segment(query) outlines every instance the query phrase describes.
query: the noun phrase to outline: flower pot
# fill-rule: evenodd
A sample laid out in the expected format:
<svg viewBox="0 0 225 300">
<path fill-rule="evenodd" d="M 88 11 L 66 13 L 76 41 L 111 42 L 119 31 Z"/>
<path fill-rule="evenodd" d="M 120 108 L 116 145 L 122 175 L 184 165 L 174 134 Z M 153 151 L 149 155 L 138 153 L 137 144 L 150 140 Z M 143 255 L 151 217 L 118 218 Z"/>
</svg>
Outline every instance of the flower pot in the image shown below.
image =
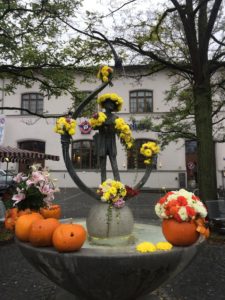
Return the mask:
<svg viewBox="0 0 225 300">
<path fill-rule="evenodd" d="M 104 245 L 108 245 L 112 246 L 117 244 L 121 245 L 133 242 L 132 241 L 132 233 L 134 224 L 134 220 L 132 212 L 129 207 L 125 206 L 121 208 L 116 208 L 111 205 L 107 203 L 100 202 L 92 207 L 86 220 L 86 224 L 89 238 L 89 241 L 95 244 Z"/>
<path fill-rule="evenodd" d="M 51 205 L 50 207 L 40 208 L 40 214 L 45 218 L 54 218 L 59 219 L 61 216 L 61 209 L 60 205 Z"/>
<path fill-rule="evenodd" d="M 196 242 L 199 237 L 199 232 L 196 231 L 197 226 L 196 226 L 195 222 L 192 221 L 188 222 L 177 222 L 176 220 L 172 219 L 164 219 L 162 223 L 162 231 L 167 241 L 174 245 L 175 246 L 188 246 Z"/>
</svg>

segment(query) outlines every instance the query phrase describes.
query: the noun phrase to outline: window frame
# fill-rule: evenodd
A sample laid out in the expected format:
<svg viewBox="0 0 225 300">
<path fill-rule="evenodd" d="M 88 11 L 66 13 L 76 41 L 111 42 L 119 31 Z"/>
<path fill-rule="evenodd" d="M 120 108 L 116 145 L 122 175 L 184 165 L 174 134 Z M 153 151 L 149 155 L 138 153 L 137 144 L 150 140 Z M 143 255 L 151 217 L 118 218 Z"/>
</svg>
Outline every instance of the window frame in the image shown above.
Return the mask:
<svg viewBox="0 0 225 300">
<path fill-rule="evenodd" d="M 98 159 L 98 158 L 95 152 L 95 148 L 94 141 L 90 139 L 80 139 L 78 140 L 74 140 L 72 141 L 71 150 L 71 158 L 74 167 L 79 170 L 94 170 L 98 169 L 98 164 L 99 166 Z M 81 154 L 84 154 L 84 149 L 88 149 L 89 151 L 89 158 L 88 167 L 87 167 L 85 162 L 85 167 L 83 167 L 84 162 L 82 165 L 84 155 Z M 75 161 L 74 155 L 76 155 L 75 150 L 79 150 L 80 162 L 80 166 L 75 164 L 77 163 Z M 89 148 L 82 147 L 82 144 L 86 142 L 89 142 Z M 81 143 L 79 148 L 75 148 L 74 145 L 76 143 Z"/>
<path fill-rule="evenodd" d="M 21 96 L 21 108 L 23 109 L 27 109 L 32 112 L 35 113 L 42 114 L 44 110 L 44 98 L 43 94 L 36 92 L 31 92 L 29 93 L 22 93 Z M 32 109 L 31 105 L 31 101 L 35 101 L 35 110 Z M 21 115 L 29 115 L 29 113 L 25 111 L 22 110 L 21 113 Z M 25 106 L 24 103 L 26 100 L 28 103 L 28 107 Z M 41 103 L 40 108 L 38 108 L 38 103 Z M 35 95 L 35 99 L 32 99 L 32 95 Z M 24 99 L 24 96 L 28 96 L 28 99 Z"/>
<path fill-rule="evenodd" d="M 129 91 L 129 109 L 130 113 L 137 114 L 143 114 L 153 112 L 153 90 L 149 89 L 137 89 Z M 144 111 L 139 111 L 139 109 L 138 100 L 142 98 L 144 98 Z M 150 110 L 147 109 L 147 98 L 150 97 L 146 95 L 146 92 L 151 93 L 151 97 Z M 134 99 L 136 98 L 136 108 L 134 112 L 132 109 L 132 98 Z M 142 92 L 144 93 L 144 96 L 138 96 L 138 92 L 139 93 Z M 137 93 L 136 97 L 134 96 L 132 96 L 132 93 Z"/>
</svg>

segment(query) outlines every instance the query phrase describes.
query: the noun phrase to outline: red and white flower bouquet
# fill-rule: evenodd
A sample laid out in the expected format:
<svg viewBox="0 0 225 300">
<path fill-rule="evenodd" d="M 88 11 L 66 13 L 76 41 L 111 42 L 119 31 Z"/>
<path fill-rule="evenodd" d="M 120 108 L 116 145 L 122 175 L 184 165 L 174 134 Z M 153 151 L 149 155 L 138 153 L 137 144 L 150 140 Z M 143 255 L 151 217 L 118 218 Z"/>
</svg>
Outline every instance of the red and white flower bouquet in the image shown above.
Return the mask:
<svg viewBox="0 0 225 300">
<path fill-rule="evenodd" d="M 205 206 L 201 200 L 197 196 L 192 193 L 185 190 L 185 189 L 181 189 L 177 191 L 171 191 L 169 192 L 159 200 L 155 207 L 155 211 L 158 217 L 162 219 L 168 219 L 172 218 L 179 222 L 187 222 L 194 219 L 203 218 L 207 217 L 207 210 Z"/>
<path fill-rule="evenodd" d="M 155 207 L 155 211 L 158 217 L 162 219 L 162 231 L 167 241 L 176 246 L 188 246 L 196 242 L 200 234 L 205 236 L 207 238 L 209 235 L 209 230 L 207 227 L 207 222 L 204 220 L 207 215 L 207 210 L 205 206 L 201 200 L 194 194 L 183 189 L 176 191 L 172 191 L 168 192 L 165 196 L 161 197 Z"/>
</svg>

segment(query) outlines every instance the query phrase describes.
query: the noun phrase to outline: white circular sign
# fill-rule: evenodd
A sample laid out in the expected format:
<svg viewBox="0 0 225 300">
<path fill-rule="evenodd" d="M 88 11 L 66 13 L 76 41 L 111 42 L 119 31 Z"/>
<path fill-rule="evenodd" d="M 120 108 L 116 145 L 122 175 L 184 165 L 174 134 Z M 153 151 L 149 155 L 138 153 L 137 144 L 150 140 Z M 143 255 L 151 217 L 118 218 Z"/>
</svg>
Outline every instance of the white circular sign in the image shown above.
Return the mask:
<svg viewBox="0 0 225 300">
<path fill-rule="evenodd" d="M 190 170 L 194 169 L 195 166 L 193 162 L 191 161 L 190 160 L 187 164 L 189 170 L 190 168 Z"/>
</svg>

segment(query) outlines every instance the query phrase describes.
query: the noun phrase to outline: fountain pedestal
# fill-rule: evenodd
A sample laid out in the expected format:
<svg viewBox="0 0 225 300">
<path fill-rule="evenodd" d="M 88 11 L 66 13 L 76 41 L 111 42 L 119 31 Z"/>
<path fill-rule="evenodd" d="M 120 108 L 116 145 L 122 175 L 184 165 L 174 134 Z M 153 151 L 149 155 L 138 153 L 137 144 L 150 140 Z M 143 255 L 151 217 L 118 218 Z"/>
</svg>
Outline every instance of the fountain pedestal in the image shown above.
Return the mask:
<svg viewBox="0 0 225 300">
<path fill-rule="evenodd" d="M 59 253 L 52 247 L 38 248 L 32 246 L 28 243 L 24 243 L 17 240 L 17 243 L 23 255 L 35 268 L 59 286 L 76 296 L 80 300 L 131 300 L 140 299 L 155 290 L 163 283 L 183 270 L 191 261 L 204 241 L 204 238 L 200 237 L 196 243 L 188 247 L 175 247 L 169 251 L 159 251 L 151 253 L 141 253 L 137 252 L 134 245 L 119 247 L 110 247 L 91 245 L 87 242 L 83 246 L 80 251 L 69 253 Z M 136 244 L 146 240 L 154 243 L 164 240 L 160 226 L 135 223 L 134 234 L 136 238 Z M 85 220 L 80 221 L 76 220 L 76 223 L 85 224 Z"/>
<path fill-rule="evenodd" d="M 134 220 L 133 215 L 131 209 L 127 206 L 120 208 L 116 208 L 109 204 L 100 202 L 92 206 L 86 220 L 86 225 L 89 238 L 89 241 L 94 244 L 99 245 L 118 246 L 130 244 L 133 240 L 132 235 L 134 224 Z"/>
</svg>

